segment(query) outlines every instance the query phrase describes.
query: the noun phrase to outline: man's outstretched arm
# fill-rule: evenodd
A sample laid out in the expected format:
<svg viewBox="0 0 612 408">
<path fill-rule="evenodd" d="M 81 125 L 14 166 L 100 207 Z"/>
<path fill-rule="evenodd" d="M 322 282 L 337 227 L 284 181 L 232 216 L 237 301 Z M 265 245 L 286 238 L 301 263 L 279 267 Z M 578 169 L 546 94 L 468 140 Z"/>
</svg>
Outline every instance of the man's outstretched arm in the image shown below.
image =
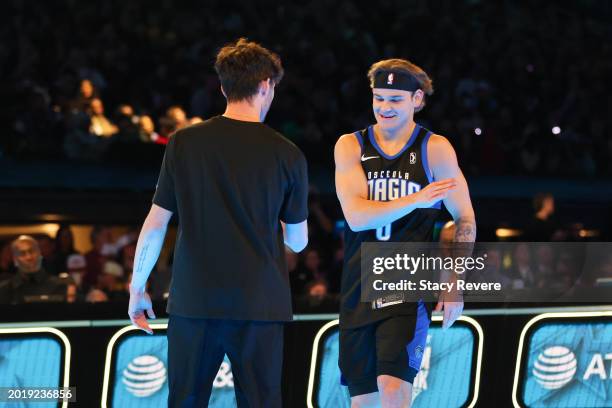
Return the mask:
<svg viewBox="0 0 612 408">
<path fill-rule="evenodd" d="M 406 215 L 416 209 L 429 207 L 438 201 L 445 199 L 455 186 L 455 180 L 451 178 L 446 178 L 430 184 L 419 192 L 390 201 L 380 201 L 368 200 L 367 191 L 367 180 L 360 163 L 361 148 L 354 134 L 342 135 L 336 144 L 334 153 L 336 166 L 335 176 L 336 190 L 345 218 L 352 231 L 360 231 L 382 227 Z"/>
<path fill-rule="evenodd" d="M 150 297 L 146 292 L 146 282 L 156 263 L 162 248 L 168 224 L 171 218 L 173 213 L 155 204 L 153 204 L 145 220 L 138 239 L 130 288 L 130 298 L 128 312 L 130 319 L 134 325 L 152 335 L 152 331 L 148 323 L 145 314 L 145 310 L 149 318 L 155 318 Z"/>
</svg>

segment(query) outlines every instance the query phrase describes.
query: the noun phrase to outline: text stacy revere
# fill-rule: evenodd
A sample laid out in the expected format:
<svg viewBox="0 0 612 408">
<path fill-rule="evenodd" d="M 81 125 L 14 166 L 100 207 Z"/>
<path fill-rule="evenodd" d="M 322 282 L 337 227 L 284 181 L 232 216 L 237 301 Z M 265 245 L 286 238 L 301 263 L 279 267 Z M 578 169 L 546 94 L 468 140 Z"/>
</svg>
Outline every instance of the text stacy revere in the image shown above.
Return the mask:
<svg viewBox="0 0 612 408">
<path fill-rule="evenodd" d="M 499 291 L 503 288 L 500 282 L 469 282 L 459 279 L 453 282 L 436 282 L 425 279 L 422 279 L 417 282 L 405 279 L 395 282 L 387 282 L 379 279 L 373 281 L 373 289 L 376 291 L 445 291 L 450 292 L 454 290 L 463 291 Z"/>
</svg>

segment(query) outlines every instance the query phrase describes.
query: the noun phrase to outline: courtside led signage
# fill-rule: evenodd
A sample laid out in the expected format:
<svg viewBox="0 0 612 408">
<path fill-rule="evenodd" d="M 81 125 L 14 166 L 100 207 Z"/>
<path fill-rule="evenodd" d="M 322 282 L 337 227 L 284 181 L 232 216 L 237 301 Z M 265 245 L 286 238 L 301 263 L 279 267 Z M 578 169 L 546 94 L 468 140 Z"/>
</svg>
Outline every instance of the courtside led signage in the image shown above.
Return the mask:
<svg viewBox="0 0 612 408">
<path fill-rule="evenodd" d="M 166 324 L 151 326 L 155 331 L 153 335 L 147 335 L 133 327 L 128 327 L 120 330 L 111 340 L 107 349 L 107 361 L 105 372 L 103 398 L 103 406 L 109 407 L 114 406 L 120 407 L 141 408 L 167 407 L 168 391 L 168 378 Z M 233 378 L 230 363 L 226 356 L 213 383 L 213 387 L 208 407 L 216 408 L 232 408 L 236 406 Z"/>
<path fill-rule="evenodd" d="M 415 379 L 413 385 L 413 408 L 440 407 L 473 407 L 476 401 L 478 392 L 482 347 L 482 330 L 476 321 L 468 317 L 461 317 L 450 330 L 442 330 L 439 323 L 441 319 L 436 316 L 429 330 L 426 346 L 424 350 L 421 370 Z M 308 407 L 331 408 L 350 408 L 350 399 L 347 387 L 340 386 L 340 371 L 338 367 L 338 327 L 337 320 L 324 325 L 315 339 L 308 393 Z"/>
<path fill-rule="evenodd" d="M 540 315 L 528 323 L 521 336 L 514 387 L 514 404 L 518 407 L 560 408 L 565 407 L 612 407 L 612 312 L 599 313 L 564 313 Z"/>
</svg>

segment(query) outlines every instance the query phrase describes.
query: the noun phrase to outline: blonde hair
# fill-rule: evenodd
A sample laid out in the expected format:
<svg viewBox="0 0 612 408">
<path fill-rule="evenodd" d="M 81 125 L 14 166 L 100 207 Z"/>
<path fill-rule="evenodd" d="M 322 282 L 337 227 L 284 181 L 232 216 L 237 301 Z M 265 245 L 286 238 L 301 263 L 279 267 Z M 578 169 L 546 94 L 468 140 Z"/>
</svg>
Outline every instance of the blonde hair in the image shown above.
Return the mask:
<svg viewBox="0 0 612 408">
<path fill-rule="evenodd" d="M 405 59 L 394 58 L 379 61 L 373 64 L 370 68 L 367 74 L 371 87 L 373 87 L 375 79 L 378 73 L 382 71 L 388 71 L 404 73 L 412 76 L 416 79 L 425 95 L 431 95 L 434 93 L 433 82 L 427 73 L 420 67 Z M 414 110 L 418 112 L 425 106 L 425 96 L 420 106 Z"/>
</svg>

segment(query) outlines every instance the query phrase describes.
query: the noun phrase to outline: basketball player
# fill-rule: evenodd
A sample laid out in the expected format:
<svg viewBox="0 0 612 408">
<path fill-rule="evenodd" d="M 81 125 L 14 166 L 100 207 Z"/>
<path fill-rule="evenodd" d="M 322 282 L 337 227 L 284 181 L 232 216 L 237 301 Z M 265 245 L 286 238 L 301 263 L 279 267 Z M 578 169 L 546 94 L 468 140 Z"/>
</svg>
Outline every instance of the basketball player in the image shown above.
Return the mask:
<svg viewBox="0 0 612 408">
<path fill-rule="evenodd" d="M 283 71 L 279 57 L 256 43 L 241 39 L 222 48 L 217 55 L 215 66 L 227 104 L 224 114 L 177 131 L 167 146 L 152 207 L 139 236 L 130 293 L 129 315 L 134 325 L 152 334 L 145 314 L 154 319 L 151 301 L 145 290 L 146 282 L 160 252 L 168 222 L 174 213 L 178 214 L 179 222 L 168 307 L 168 364 L 169 386 L 168 406 L 186 408 L 208 406 L 213 381 L 226 353 L 231 363 L 238 407 L 281 408 L 281 380 L 284 322 L 292 319 L 291 300 L 283 243 L 298 253 L 307 245 L 307 206 L 308 184 L 305 158 L 299 149 L 281 135 L 262 123 L 273 100 L 275 85 L 282 79 Z"/>
<path fill-rule="evenodd" d="M 435 134 L 414 122 L 414 114 L 425 106 L 425 96 L 433 94 L 432 81 L 421 68 L 404 59 L 388 59 L 373 64 L 368 73 L 373 95 L 373 108 L 376 124 L 363 130 L 341 136 L 335 146 L 336 180 L 337 194 L 349 227 L 345 233 L 346 248 L 341 291 L 339 366 L 351 397 L 352 407 L 409 407 L 411 403 L 412 382 L 419 369 L 430 320 L 428 304 L 405 302 L 397 298 L 386 298 L 370 303 L 360 302 L 360 245 L 364 242 L 424 242 L 432 240 L 434 224 L 443 202 L 455 221 L 456 227 L 454 242 L 474 242 L 476 233 L 475 219 L 466 181 L 459 168 L 454 150 L 446 138 Z M 443 327 L 449 327 L 461 315 L 463 303 L 442 296 L 436 306 L 437 311 L 444 310 Z"/>
</svg>

